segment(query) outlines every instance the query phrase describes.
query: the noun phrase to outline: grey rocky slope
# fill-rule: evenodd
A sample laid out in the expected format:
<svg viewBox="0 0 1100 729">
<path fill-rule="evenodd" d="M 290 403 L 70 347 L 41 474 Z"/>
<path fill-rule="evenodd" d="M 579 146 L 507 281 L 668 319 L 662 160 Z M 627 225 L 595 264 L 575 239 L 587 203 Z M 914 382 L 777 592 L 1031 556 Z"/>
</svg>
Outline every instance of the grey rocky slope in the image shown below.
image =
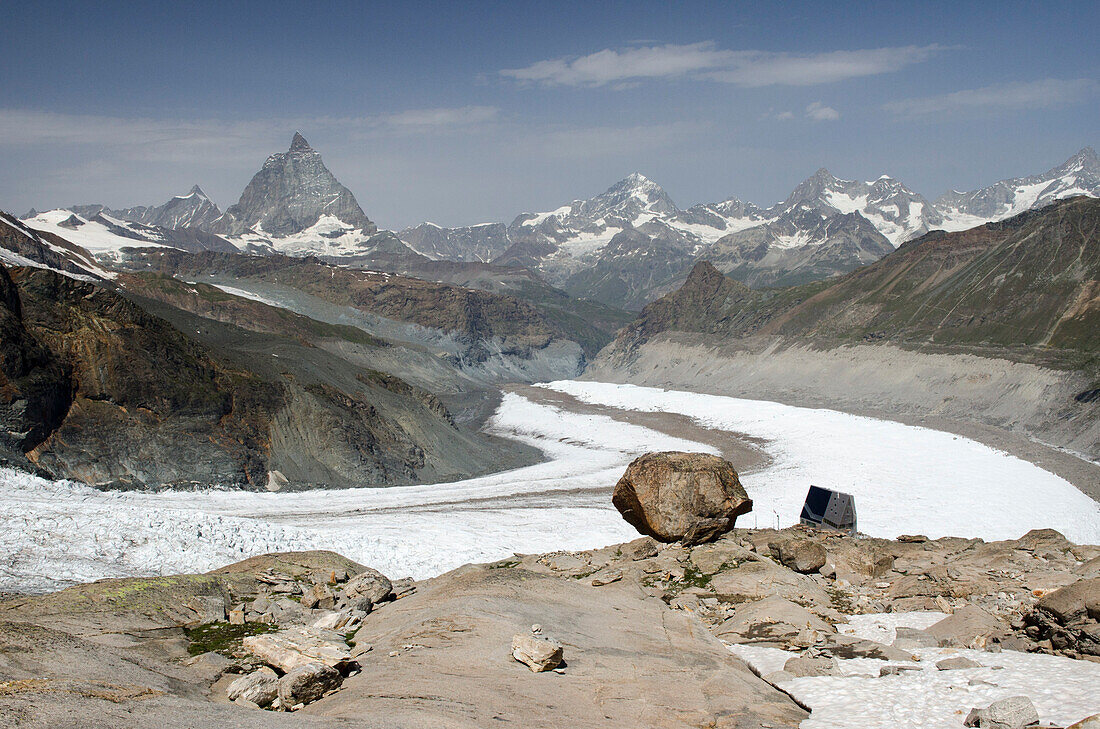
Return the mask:
<svg viewBox="0 0 1100 729">
<path fill-rule="evenodd" d="M 394 372 L 417 371 L 417 356 L 371 356 L 392 347 L 354 327 L 329 325 L 201 284 L 185 284 L 168 278 L 119 276 L 110 284 L 78 280 L 51 270 L 22 267 L 0 277 L 5 338 L 0 414 L 11 436 L 2 443 L 5 459 L 11 464 L 105 488 L 231 487 L 260 490 L 402 484 L 454 480 L 528 462 L 528 450 L 481 434 L 477 415 L 472 424 L 456 421 L 435 394 L 371 366 L 376 362 Z"/>
<path fill-rule="evenodd" d="M 1100 195 L 1097 155 L 1088 147 L 1063 164 L 1041 175 L 1005 181 L 972 193 L 952 193 L 932 202 L 888 175 L 869 181 L 839 179 L 823 168 L 801 183 L 786 199 L 767 208 L 733 198 L 679 210 L 659 185 L 636 173 L 592 199 L 575 201 L 552 211 L 518 215 L 502 233 L 501 224 L 450 229 L 423 225 L 400 232 L 401 237 L 427 256 L 478 261 L 507 244 L 493 262 L 530 267 L 553 284 L 575 295 L 634 310 L 681 284 L 694 260 L 711 260 L 726 274 L 754 286 L 787 285 L 836 276 L 877 259 L 901 244 L 934 229 L 961 230 L 1075 194 Z"/>
<path fill-rule="evenodd" d="M 362 725 L 363 716 L 384 727 L 479 727 L 506 720 L 537 727 L 794 727 L 808 714 L 780 689 L 796 676 L 828 674 L 839 659 L 858 657 L 881 668 L 879 681 L 897 680 L 892 674 L 963 652 L 978 666 L 997 665 L 998 650 L 1038 651 L 1094 661 L 1100 649 L 1094 640 L 1100 547 L 1072 544 L 1054 530 L 1035 530 L 1016 540 L 987 543 L 977 539 L 905 537 L 894 542 L 802 528 L 734 531 L 694 548 L 642 539 L 599 549 L 520 556 L 487 565 L 470 565 L 422 583 L 388 579 L 330 551 L 263 555 L 202 575 L 106 580 L 36 597 L 17 597 L 0 603 L 0 718 L 0 723 L 30 727 L 180 727 L 202 725 L 332 727 Z M 291 713 L 266 711 L 246 702 L 229 703 L 226 689 L 267 662 L 279 676 L 302 660 L 332 666 L 344 675 L 334 690 Z M 909 630 L 880 642 L 843 635 L 835 628 L 852 614 L 933 610 L 949 614 L 926 630 Z M 565 664 L 560 673 L 533 674 L 509 652 L 513 636 L 532 630 L 564 646 Z M 785 670 L 758 679 L 725 645 L 773 646 L 790 652 Z M 980 670 L 981 680 L 1018 689 L 1008 671 Z M 824 557 L 803 563 L 796 556 L 813 551 Z"/>
</svg>

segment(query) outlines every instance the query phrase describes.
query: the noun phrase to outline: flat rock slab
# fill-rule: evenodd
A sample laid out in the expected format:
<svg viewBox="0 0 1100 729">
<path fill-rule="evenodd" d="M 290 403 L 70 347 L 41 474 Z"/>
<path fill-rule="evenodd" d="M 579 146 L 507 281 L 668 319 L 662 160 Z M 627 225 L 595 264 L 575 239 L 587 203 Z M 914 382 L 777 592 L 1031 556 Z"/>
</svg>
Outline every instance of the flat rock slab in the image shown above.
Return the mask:
<svg viewBox="0 0 1100 729">
<path fill-rule="evenodd" d="M 597 588 L 520 569 L 469 567 L 425 583 L 416 593 L 371 616 L 355 638 L 373 644 L 375 650 L 360 659 L 363 672 L 346 680 L 342 690 L 303 709 L 302 714 L 341 717 L 385 716 L 394 726 L 470 727 L 518 725 L 528 727 L 773 727 L 796 726 L 808 715 L 785 695 L 758 678 L 693 616 L 643 597 L 639 588 L 625 581 Z M 511 637 L 537 623 L 565 645 L 564 672 L 533 673 L 511 657 Z"/>
</svg>

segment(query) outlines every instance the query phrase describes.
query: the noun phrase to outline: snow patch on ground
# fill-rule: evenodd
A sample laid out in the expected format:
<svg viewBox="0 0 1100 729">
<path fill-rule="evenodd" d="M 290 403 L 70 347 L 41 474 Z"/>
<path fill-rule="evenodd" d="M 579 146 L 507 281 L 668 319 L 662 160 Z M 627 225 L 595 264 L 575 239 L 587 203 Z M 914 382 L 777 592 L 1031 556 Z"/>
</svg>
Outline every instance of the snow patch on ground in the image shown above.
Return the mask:
<svg viewBox="0 0 1100 729">
<path fill-rule="evenodd" d="M 1043 721 L 1063 727 L 1100 711 L 1100 697 L 1094 688 L 1100 684 L 1100 664 L 1048 655 L 1005 651 L 997 653 L 947 648 L 924 648 L 914 652 L 920 661 L 906 663 L 919 669 L 879 678 L 880 667 L 907 664 L 869 659 L 838 659 L 838 675 L 796 678 L 780 682 L 779 686 L 813 709 L 810 717 L 801 723 L 801 729 L 893 729 L 900 727 L 958 729 L 971 708 L 988 706 L 991 702 L 1014 696 L 1029 696 Z M 938 613 L 897 613 L 851 616 L 849 626 L 836 626 L 843 632 L 885 642 L 887 636 L 892 641 L 895 627 L 925 628 L 944 617 Z M 799 654 L 774 648 L 748 645 L 729 645 L 730 650 L 764 676 L 782 669 L 787 660 Z M 981 664 L 980 668 L 939 671 L 935 664 L 945 658 L 963 656 Z"/>
<path fill-rule="evenodd" d="M 860 531 L 874 536 L 892 538 L 904 533 L 922 533 L 931 537 L 960 536 L 997 540 L 1018 538 L 1033 528 L 1054 528 L 1077 543 L 1100 543 L 1100 505 L 1063 479 L 1028 462 L 969 439 L 934 430 L 823 409 L 800 408 L 777 403 L 599 382 L 563 381 L 543 385 L 589 403 L 639 411 L 680 413 L 709 428 L 749 434 L 769 441 L 766 449 L 775 461 L 767 468 L 741 478 L 754 503 L 754 513 L 764 524 L 774 512 L 783 526 L 796 523 L 810 484 L 854 494 Z"/>
</svg>

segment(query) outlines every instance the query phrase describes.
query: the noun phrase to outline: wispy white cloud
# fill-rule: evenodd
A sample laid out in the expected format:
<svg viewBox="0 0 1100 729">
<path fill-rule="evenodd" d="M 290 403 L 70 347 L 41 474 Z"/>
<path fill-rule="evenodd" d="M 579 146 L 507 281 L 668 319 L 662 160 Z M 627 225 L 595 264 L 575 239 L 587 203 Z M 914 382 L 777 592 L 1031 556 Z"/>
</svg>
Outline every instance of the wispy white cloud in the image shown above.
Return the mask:
<svg viewBox="0 0 1100 729">
<path fill-rule="evenodd" d="M 493 123 L 500 118 L 500 109 L 489 106 L 467 106 L 463 107 L 409 110 L 363 117 L 300 117 L 281 119 L 233 121 L 213 119 L 173 119 L 127 118 L 0 108 L 0 146 L 54 145 L 59 146 L 106 146 L 125 156 L 170 161 L 206 154 L 212 158 L 219 158 L 225 150 L 238 149 L 250 155 L 257 146 L 269 147 L 272 139 L 289 135 L 294 129 L 302 129 L 308 136 L 311 131 L 337 132 L 351 136 L 397 132 L 404 134 L 428 134 L 457 129 L 470 129 Z"/>
<path fill-rule="evenodd" d="M 795 118 L 795 114 L 791 111 L 790 110 L 777 113 L 774 118 L 777 120 L 785 121 L 786 120 L 791 120 Z"/>
<path fill-rule="evenodd" d="M 1093 79 L 1050 79 L 1027 82 L 1014 82 L 998 84 L 940 95 L 898 100 L 885 104 L 883 109 L 901 115 L 930 115 L 1015 110 L 1040 109 L 1072 104 L 1083 101 L 1097 92 L 1100 85 Z"/>
<path fill-rule="evenodd" d="M 806 107 L 805 111 L 807 117 L 815 121 L 835 121 L 840 119 L 840 114 L 836 109 L 824 105 L 820 102 L 813 102 Z"/>
<path fill-rule="evenodd" d="M 500 109 L 492 106 L 466 106 L 454 108 L 436 108 L 405 111 L 383 116 L 379 119 L 392 126 L 404 128 L 431 129 L 465 127 L 496 121 L 500 116 Z"/>
<path fill-rule="evenodd" d="M 523 68 L 501 70 L 500 75 L 522 82 L 556 86 L 591 86 L 617 85 L 646 79 L 699 78 L 749 87 L 776 85 L 808 86 L 897 71 L 906 66 L 924 61 L 945 48 L 939 45 L 911 46 L 804 54 L 721 49 L 712 41 L 681 45 L 671 44 L 621 49 L 604 49 L 588 55 L 544 60 Z"/>
</svg>

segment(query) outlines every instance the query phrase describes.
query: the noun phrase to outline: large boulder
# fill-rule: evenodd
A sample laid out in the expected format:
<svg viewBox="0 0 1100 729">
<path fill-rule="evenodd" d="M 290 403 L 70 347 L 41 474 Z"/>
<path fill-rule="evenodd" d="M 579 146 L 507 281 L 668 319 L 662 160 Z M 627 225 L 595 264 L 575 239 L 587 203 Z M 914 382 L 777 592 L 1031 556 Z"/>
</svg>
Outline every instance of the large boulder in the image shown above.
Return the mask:
<svg viewBox="0 0 1100 729">
<path fill-rule="evenodd" d="M 277 692 L 281 706 L 289 709 L 315 701 L 327 693 L 340 687 L 344 679 L 337 670 L 320 663 L 307 663 L 296 667 L 289 671 L 278 681 Z"/>
<path fill-rule="evenodd" d="M 752 503 L 739 481 L 736 471 L 729 462 L 711 454 L 678 452 L 647 453 L 633 461 L 614 488 L 613 503 L 626 521 L 642 533 L 664 542 L 681 541 L 687 545 L 711 541 L 734 528 L 736 517 L 751 510 Z"/>
<path fill-rule="evenodd" d="M 264 662 L 284 672 L 289 672 L 299 666 L 314 663 L 319 663 L 341 670 L 349 670 L 357 664 L 350 654 L 350 648 L 344 640 L 343 636 L 335 632 L 311 628 L 291 628 L 277 632 L 245 637 L 242 642 L 243 648 Z"/>
</svg>

